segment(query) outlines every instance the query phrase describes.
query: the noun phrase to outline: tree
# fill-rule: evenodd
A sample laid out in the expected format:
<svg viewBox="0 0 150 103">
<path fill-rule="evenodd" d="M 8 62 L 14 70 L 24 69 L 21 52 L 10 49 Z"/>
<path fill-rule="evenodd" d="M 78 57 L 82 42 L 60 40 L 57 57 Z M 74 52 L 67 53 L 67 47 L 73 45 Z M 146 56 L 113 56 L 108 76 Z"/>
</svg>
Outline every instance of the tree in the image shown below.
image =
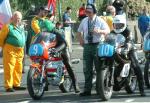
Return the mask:
<svg viewBox="0 0 150 103">
<path fill-rule="evenodd" d="M 48 0 L 10 0 L 10 4 L 13 12 L 14 11 L 18 10 L 21 11 L 23 14 L 24 17 L 30 10 L 32 5 L 35 5 L 35 8 L 45 5 L 47 5 Z"/>
</svg>

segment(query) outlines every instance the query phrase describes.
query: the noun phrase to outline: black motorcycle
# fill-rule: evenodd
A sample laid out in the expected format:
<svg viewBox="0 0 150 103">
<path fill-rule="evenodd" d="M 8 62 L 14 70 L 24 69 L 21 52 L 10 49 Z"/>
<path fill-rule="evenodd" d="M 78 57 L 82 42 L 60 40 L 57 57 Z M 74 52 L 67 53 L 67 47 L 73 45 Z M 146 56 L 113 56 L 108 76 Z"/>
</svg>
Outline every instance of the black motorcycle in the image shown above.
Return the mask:
<svg viewBox="0 0 150 103">
<path fill-rule="evenodd" d="M 126 92 L 129 93 L 134 93 L 136 89 L 137 83 L 137 78 L 135 74 L 135 72 L 131 65 L 131 60 L 129 60 L 128 54 L 119 54 L 117 51 L 119 48 L 124 46 L 125 44 L 125 37 L 121 34 L 109 34 L 106 39 L 103 43 L 100 44 L 99 43 L 97 56 L 98 56 L 100 70 L 97 73 L 97 92 L 100 96 L 101 99 L 105 101 L 109 100 L 111 98 L 113 91 L 119 91 L 123 88 L 125 88 Z"/>
<path fill-rule="evenodd" d="M 144 39 L 144 43 L 143 47 L 145 48 L 143 48 L 145 52 L 146 61 L 144 70 L 144 74 L 145 86 L 146 84 L 147 88 L 150 88 L 150 66 L 149 68 L 150 60 L 150 31 L 149 31 L 145 34 Z"/>
</svg>

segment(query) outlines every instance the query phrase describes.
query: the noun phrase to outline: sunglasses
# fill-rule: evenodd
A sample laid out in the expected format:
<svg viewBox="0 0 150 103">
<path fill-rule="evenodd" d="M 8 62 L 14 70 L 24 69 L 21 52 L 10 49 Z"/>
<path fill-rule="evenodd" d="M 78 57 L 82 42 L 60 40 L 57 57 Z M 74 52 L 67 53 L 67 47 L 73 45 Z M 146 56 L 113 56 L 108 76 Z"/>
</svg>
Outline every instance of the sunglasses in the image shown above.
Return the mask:
<svg viewBox="0 0 150 103">
<path fill-rule="evenodd" d="M 94 12 L 89 11 L 85 11 L 87 15 L 88 14 L 92 14 Z"/>
</svg>

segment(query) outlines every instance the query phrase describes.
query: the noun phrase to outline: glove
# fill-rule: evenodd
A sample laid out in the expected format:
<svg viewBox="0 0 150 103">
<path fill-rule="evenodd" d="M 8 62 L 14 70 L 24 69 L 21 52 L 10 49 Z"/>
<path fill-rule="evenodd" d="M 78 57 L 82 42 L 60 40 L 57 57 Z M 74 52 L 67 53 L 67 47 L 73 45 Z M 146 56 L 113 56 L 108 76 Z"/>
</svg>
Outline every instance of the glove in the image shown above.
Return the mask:
<svg viewBox="0 0 150 103">
<path fill-rule="evenodd" d="M 122 48 L 117 48 L 116 51 L 118 54 L 121 54 L 122 50 Z"/>
<path fill-rule="evenodd" d="M 56 53 L 56 49 L 54 48 L 50 48 L 49 51 L 49 55 L 55 55 Z"/>
<path fill-rule="evenodd" d="M 116 52 L 119 54 L 126 55 L 128 54 L 128 50 L 127 50 L 123 48 L 117 48 Z"/>
</svg>

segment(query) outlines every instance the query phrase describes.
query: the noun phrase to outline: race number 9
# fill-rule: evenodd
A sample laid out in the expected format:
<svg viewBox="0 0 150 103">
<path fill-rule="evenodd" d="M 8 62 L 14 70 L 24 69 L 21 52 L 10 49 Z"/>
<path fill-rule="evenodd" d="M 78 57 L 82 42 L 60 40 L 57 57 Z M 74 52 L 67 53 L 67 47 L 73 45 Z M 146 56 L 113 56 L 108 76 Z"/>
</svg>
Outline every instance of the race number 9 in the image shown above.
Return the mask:
<svg viewBox="0 0 150 103">
<path fill-rule="evenodd" d="M 37 55 L 38 51 L 38 46 L 36 45 L 35 44 L 33 48 L 34 54 L 35 55 Z"/>
</svg>

